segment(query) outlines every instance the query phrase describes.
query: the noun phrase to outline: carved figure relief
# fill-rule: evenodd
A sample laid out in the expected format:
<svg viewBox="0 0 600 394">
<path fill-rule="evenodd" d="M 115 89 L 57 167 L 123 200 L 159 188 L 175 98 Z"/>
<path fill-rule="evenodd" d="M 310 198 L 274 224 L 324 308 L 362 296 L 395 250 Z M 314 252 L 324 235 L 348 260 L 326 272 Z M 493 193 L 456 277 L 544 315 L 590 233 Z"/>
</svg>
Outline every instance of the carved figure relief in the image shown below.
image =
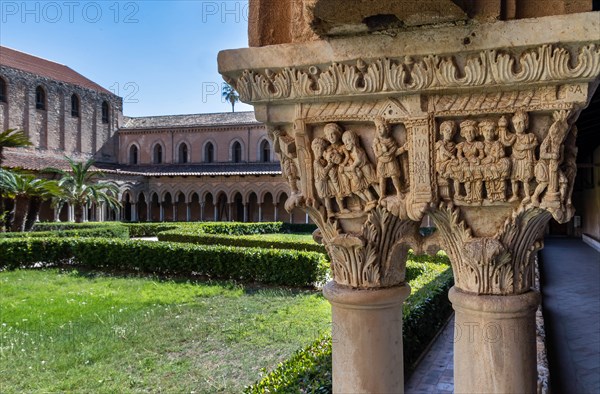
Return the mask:
<svg viewBox="0 0 600 394">
<path fill-rule="evenodd" d="M 458 162 L 456 158 L 456 144 L 452 141 L 456 130 L 456 123 L 453 121 L 444 121 L 440 126 L 440 132 L 442 139 L 437 141 L 435 147 L 435 166 L 438 177 L 438 185 L 440 198 L 449 202 L 452 196 L 450 189 L 450 181 L 454 181 L 454 190 L 459 190 Z"/>
<path fill-rule="evenodd" d="M 523 198 L 525 202 L 529 201 L 531 195 L 530 190 L 530 183 L 533 178 L 535 159 L 534 151 L 538 143 L 537 139 L 533 133 L 528 133 L 527 130 L 529 122 L 529 117 L 526 111 L 517 110 L 512 118 L 512 122 L 515 130 L 514 134 L 509 132 L 505 119 L 501 118 L 499 122 L 500 136 L 500 140 L 504 146 L 512 147 L 511 164 L 512 162 L 511 183 L 512 195 L 510 202 L 518 201 L 520 197 L 519 192 L 519 184 L 522 184 L 523 190 Z"/>
<path fill-rule="evenodd" d="M 477 123 L 472 120 L 467 120 L 460 123 L 460 135 L 466 140 L 457 145 L 457 156 L 460 167 L 457 175 L 459 182 L 464 185 L 466 195 L 462 195 L 459 190 L 455 190 L 455 200 L 463 200 L 467 203 L 481 203 L 483 199 L 482 191 L 483 185 L 483 172 L 481 164 L 485 154 L 483 142 L 474 140 L 477 134 Z"/>
<path fill-rule="evenodd" d="M 399 157 L 407 151 L 407 145 L 400 146 L 390 133 L 390 125 L 382 118 L 375 119 L 376 133 L 372 146 L 377 160 L 377 177 L 379 181 L 379 199 L 380 203 L 387 196 L 387 179 L 391 179 L 397 196 L 403 197 L 407 189 L 407 185 L 402 185 L 400 178 L 402 174 Z"/>
</svg>

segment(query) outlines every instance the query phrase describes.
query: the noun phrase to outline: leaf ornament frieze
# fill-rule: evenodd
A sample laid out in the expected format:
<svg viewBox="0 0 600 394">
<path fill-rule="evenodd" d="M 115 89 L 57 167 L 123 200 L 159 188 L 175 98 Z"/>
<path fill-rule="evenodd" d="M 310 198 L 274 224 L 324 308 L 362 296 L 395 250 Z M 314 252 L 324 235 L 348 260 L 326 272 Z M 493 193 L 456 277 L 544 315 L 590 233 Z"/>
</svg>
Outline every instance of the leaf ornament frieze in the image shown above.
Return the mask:
<svg viewBox="0 0 600 394">
<path fill-rule="evenodd" d="M 295 101 L 308 101 L 339 96 L 359 96 L 383 94 L 419 93 L 461 89 L 486 88 L 533 85 L 544 83 L 559 83 L 564 81 L 589 82 L 600 73 L 600 49 L 596 43 L 571 48 L 548 44 L 525 50 L 518 54 L 509 53 L 502 50 L 487 50 L 476 53 L 450 55 L 406 56 L 399 58 L 383 58 L 371 60 L 358 59 L 354 62 L 298 67 L 287 67 L 280 69 L 245 69 L 238 77 L 230 77 L 242 101 L 250 103 Z"/>
</svg>

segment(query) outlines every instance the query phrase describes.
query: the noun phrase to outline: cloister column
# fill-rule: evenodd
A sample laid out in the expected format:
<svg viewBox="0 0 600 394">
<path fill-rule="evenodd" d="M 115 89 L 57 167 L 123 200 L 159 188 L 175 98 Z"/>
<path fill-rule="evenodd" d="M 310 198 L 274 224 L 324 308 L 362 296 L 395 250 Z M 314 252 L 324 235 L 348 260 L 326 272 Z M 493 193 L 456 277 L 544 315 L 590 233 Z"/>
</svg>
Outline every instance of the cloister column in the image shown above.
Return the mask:
<svg viewBox="0 0 600 394">
<path fill-rule="evenodd" d="M 534 254 L 542 247 L 544 230 L 551 217 L 562 223 L 573 217 L 571 197 L 576 170 L 576 120 L 598 86 L 600 70 L 600 20 L 597 13 L 581 13 L 532 19 L 501 21 L 502 15 L 470 22 L 468 15 L 477 12 L 454 1 L 417 2 L 360 2 L 350 11 L 342 0 L 307 0 L 289 3 L 295 21 L 274 33 L 278 20 L 261 20 L 261 7 L 254 7 L 250 34 L 266 46 L 223 51 L 219 55 L 219 72 L 239 92 L 241 101 L 254 105 L 256 119 L 266 124 L 291 192 L 284 205 L 287 211 L 303 209 L 318 227 L 315 237 L 321 239 L 331 259 L 332 280 L 323 291 L 333 310 L 333 393 L 403 393 L 402 304 L 410 291 L 405 281 L 405 261 L 409 247 L 418 253 L 442 247 L 451 259 L 456 284 L 448 295 L 456 312 L 455 371 L 454 381 L 456 393 L 536 393 L 535 313 L 540 297 L 532 288 Z M 433 237 L 422 237 L 417 230 L 425 214 L 430 215 L 438 230 Z"/>
</svg>

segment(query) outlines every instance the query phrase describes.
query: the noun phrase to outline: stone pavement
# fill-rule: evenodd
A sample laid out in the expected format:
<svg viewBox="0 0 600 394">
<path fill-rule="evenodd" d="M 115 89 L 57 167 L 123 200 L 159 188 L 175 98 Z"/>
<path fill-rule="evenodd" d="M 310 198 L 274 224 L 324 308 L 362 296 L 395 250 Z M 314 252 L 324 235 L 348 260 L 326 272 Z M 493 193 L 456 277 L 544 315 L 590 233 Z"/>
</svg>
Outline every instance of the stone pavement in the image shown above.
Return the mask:
<svg viewBox="0 0 600 394">
<path fill-rule="evenodd" d="M 547 350 L 549 362 L 551 393 L 600 393 L 600 253 L 578 239 L 564 239 L 550 238 L 545 240 L 545 246 L 541 253 L 541 284 L 543 299 L 543 309 L 545 321 Z"/>
<path fill-rule="evenodd" d="M 443 329 L 441 333 L 436 339 L 432 346 L 417 367 L 417 368 L 405 384 L 405 394 L 437 393 L 444 394 L 453 392 L 453 345 L 454 323 L 454 317 L 452 317 Z"/>
</svg>

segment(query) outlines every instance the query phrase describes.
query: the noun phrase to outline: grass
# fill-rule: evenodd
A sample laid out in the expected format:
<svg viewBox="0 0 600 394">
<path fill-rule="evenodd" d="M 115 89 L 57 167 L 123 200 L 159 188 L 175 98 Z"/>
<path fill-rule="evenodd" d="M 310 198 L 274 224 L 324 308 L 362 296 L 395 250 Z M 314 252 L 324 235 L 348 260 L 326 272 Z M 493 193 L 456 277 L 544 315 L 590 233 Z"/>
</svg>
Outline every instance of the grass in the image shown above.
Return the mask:
<svg viewBox="0 0 600 394">
<path fill-rule="evenodd" d="M 271 369 L 294 352 L 330 329 L 331 314 L 329 304 L 319 293 L 268 288 L 251 288 L 229 283 L 200 283 L 164 281 L 150 278 L 127 278 L 52 269 L 0 272 L 0 393 L 38 392 L 194 392 L 199 393 L 238 392 L 254 381 L 262 368 Z"/>
</svg>

